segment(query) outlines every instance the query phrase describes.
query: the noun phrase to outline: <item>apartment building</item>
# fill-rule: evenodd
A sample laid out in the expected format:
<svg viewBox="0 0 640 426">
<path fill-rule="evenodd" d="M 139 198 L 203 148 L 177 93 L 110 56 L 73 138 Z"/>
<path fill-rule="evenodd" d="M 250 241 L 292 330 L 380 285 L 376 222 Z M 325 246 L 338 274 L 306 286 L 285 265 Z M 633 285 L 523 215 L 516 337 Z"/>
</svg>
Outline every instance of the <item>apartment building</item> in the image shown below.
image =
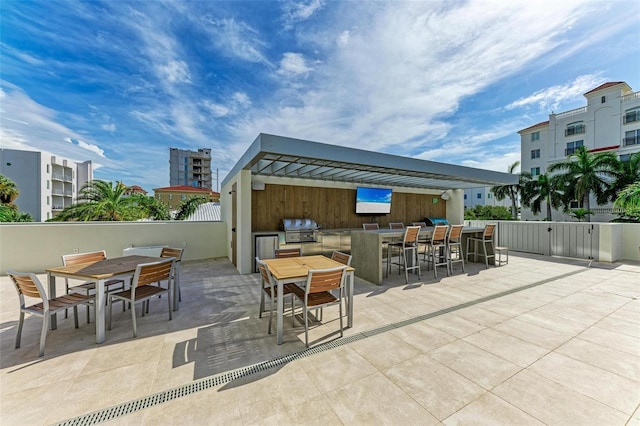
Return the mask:
<svg viewBox="0 0 640 426">
<path fill-rule="evenodd" d="M 183 150 L 175 148 L 170 148 L 170 186 L 177 186 L 181 185 L 199 188 L 212 188 L 211 157 L 211 150 L 204 148 L 198 149 L 197 151 Z"/>
<path fill-rule="evenodd" d="M 508 197 L 502 200 L 498 200 L 491 192 L 491 187 L 477 187 L 479 188 L 464 189 L 464 208 L 472 208 L 477 205 L 498 206 L 503 206 L 507 208 L 511 211 L 511 199 Z"/>
<path fill-rule="evenodd" d="M 615 152 L 623 162 L 632 154 L 640 151 L 640 92 L 635 92 L 624 81 L 605 83 L 585 93 L 587 105 L 570 111 L 549 114 L 549 120 L 531 126 L 519 131 L 521 139 L 521 167 L 523 171 L 529 171 L 534 178 L 544 173 L 551 164 L 564 160 L 583 145 L 590 152 Z M 594 198 L 589 201 L 593 214 L 591 220 L 605 222 L 616 217 L 611 211 L 611 205 L 598 206 Z M 522 208 L 522 220 L 540 220 L 541 216 L 534 216 L 529 209 Z M 553 220 L 571 220 L 570 216 L 558 211 L 553 211 Z M 577 200 L 573 205 L 577 208 Z"/>
<path fill-rule="evenodd" d="M 0 149 L 0 173 L 15 182 L 20 193 L 16 203 L 21 212 L 29 213 L 33 217 L 34 221 L 43 222 L 55 216 L 65 208 L 76 202 L 79 191 L 85 183 L 93 180 L 93 168 L 90 160 L 80 163 L 44 151 L 25 151 L 9 149 Z"/>
<path fill-rule="evenodd" d="M 218 203 L 220 202 L 220 194 L 208 188 L 197 188 L 192 186 L 182 185 L 173 186 L 160 188 L 154 188 L 154 197 L 163 203 L 171 210 L 176 210 L 183 201 L 198 196 L 206 197 L 209 202 Z"/>
</svg>

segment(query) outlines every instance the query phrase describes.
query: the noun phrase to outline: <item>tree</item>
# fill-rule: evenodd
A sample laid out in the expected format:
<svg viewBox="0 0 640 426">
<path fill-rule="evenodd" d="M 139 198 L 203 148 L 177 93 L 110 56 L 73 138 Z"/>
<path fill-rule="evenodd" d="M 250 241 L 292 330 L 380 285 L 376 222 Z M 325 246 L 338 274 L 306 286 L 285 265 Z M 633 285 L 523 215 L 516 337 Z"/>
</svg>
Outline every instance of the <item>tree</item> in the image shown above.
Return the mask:
<svg viewBox="0 0 640 426">
<path fill-rule="evenodd" d="M 156 220 L 170 220 L 171 218 L 170 213 L 166 205 L 155 198 L 151 196 L 147 196 L 143 194 L 133 194 L 128 197 L 132 205 L 140 207 L 143 218 L 150 218 Z"/>
<path fill-rule="evenodd" d="M 519 175 L 519 183 L 512 185 L 495 186 L 491 190 L 496 199 L 500 201 L 508 197 L 511 199 L 511 213 L 513 219 L 517 219 L 518 209 L 518 196 L 522 196 L 526 185 L 531 179 L 531 175 L 526 172 L 521 172 Z M 508 167 L 508 173 L 514 174 L 516 168 L 521 164 L 518 160 Z"/>
<path fill-rule="evenodd" d="M 19 195 L 19 191 L 16 185 L 12 180 L 8 178 L 3 175 L 0 175 L 0 204 L 13 204 Z"/>
<path fill-rule="evenodd" d="M 507 220 L 512 219 L 509 211 L 506 207 L 502 206 L 489 206 L 477 205 L 472 208 L 465 209 L 464 214 L 464 220 Z"/>
<path fill-rule="evenodd" d="M 131 199 L 123 196 L 127 187 L 119 181 L 115 183 L 98 180 L 94 180 L 86 183 L 81 189 L 78 198 L 78 203 L 66 208 L 60 214 L 49 220 L 54 221 L 67 221 L 71 220 L 86 221 L 111 221 L 134 220 L 140 219 L 140 209 L 134 207 Z"/>
<path fill-rule="evenodd" d="M 542 203 L 546 203 L 546 221 L 552 221 L 552 207 L 556 209 L 564 205 L 565 201 L 564 183 L 561 175 L 550 176 L 546 173 L 541 175 L 535 180 L 530 181 L 526 190 L 526 194 L 523 198 L 523 204 L 530 206 L 532 213 L 536 215 L 541 212 Z"/>
<path fill-rule="evenodd" d="M 640 152 L 637 152 L 630 155 L 628 161 L 622 161 L 618 160 L 617 168 L 613 172 L 613 180 L 609 186 L 603 197 L 603 201 L 606 202 L 610 200 L 615 200 L 619 192 L 624 190 L 627 187 L 632 184 L 640 181 Z"/>
<path fill-rule="evenodd" d="M 19 196 L 19 191 L 15 182 L 1 174 L 0 176 L 0 222 L 32 222 L 33 220 L 32 216 L 28 213 L 21 213 L 18 208 L 18 207 L 14 202 Z"/>
<path fill-rule="evenodd" d="M 584 146 L 582 146 L 569 156 L 565 161 L 551 165 L 548 169 L 549 173 L 558 172 L 564 172 L 560 178 L 568 191 L 566 196 L 570 195 L 580 202 L 580 207 L 590 211 L 590 196 L 593 192 L 599 204 L 604 199 L 610 180 L 615 177 L 615 171 L 618 167 L 618 159 L 614 154 L 609 152 L 592 154 L 588 152 Z"/>
<path fill-rule="evenodd" d="M 174 218 L 176 220 L 184 220 L 191 216 L 196 211 L 198 206 L 208 201 L 206 197 L 200 196 L 195 196 L 182 201 Z"/>
<path fill-rule="evenodd" d="M 625 216 L 631 217 L 634 222 L 640 220 L 640 181 L 636 181 L 623 189 L 618 195 L 614 203 L 614 207 L 622 208 L 625 212 Z"/>
</svg>

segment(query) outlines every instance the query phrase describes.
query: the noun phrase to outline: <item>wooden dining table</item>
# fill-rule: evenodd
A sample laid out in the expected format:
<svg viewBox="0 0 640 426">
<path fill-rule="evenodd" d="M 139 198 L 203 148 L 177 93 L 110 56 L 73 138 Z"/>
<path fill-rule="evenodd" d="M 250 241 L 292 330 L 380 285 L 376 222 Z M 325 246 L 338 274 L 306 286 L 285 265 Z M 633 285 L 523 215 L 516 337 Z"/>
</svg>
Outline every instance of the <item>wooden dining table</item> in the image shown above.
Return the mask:
<svg viewBox="0 0 640 426">
<path fill-rule="evenodd" d="M 283 285 L 287 283 L 294 283 L 306 280 L 309 271 L 311 270 L 335 268 L 346 265 L 321 255 L 315 255 L 311 256 L 307 256 L 273 259 L 262 259 L 268 267 L 277 285 L 277 327 L 276 336 L 277 344 L 282 344 L 283 338 L 283 314 L 284 308 L 283 297 Z M 354 275 L 355 269 L 349 266 L 346 271 L 347 311 L 347 327 L 352 327 L 353 323 L 353 309 Z"/>
<path fill-rule="evenodd" d="M 116 278 L 132 277 L 138 265 L 146 263 L 155 262 L 162 259 L 154 257 L 135 255 L 129 256 L 107 259 L 96 262 L 69 266 L 63 266 L 46 269 L 48 274 L 49 294 L 49 298 L 56 298 L 56 277 L 70 278 L 90 282 L 96 282 L 95 320 L 96 330 L 96 343 L 102 343 L 106 340 L 105 325 L 105 281 Z M 50 324 L 52 329 L 57 328 L 57 320 L 56 315 L 52 315 Z"/>
</svg>

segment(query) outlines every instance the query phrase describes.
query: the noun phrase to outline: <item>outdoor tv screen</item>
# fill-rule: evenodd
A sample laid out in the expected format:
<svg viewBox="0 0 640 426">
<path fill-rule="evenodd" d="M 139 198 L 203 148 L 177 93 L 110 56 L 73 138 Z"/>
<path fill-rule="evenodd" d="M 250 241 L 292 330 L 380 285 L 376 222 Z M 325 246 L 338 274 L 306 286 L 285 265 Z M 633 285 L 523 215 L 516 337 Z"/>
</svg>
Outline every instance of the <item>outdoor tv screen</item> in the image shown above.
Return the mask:
<svg viewBox="0 0 640 426">
<path fill-rule="evenodd" d="M 390 213 L 391 207 L 392 190 L 390 189 L 364 187 L 358 187 L 356 190 L 356 214 L 386 214 Z"/>
</svg>

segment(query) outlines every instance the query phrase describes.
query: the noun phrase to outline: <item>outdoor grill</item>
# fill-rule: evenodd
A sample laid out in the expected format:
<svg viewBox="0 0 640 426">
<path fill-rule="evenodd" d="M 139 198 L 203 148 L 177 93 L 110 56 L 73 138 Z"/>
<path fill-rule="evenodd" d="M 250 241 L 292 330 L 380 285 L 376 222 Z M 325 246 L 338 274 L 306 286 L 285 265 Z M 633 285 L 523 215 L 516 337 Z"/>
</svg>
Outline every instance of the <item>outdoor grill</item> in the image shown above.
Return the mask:
<svg viewBox="0 0 640 426">
<path fill-rule="evenodd" d="M 424 222 L 425 222 L 427 226 L 447 225 L 449 225 L 449 223 L 447 219 L 443 218 L 424 218 Z"/>
<path fill-rule="evenodd" d="M 317 242 L 317 234 L 318 226 L 315 220 L 311 219 L 282 219 L 282 228 L 285 232 L 285 243 Z"/>
</svg>

